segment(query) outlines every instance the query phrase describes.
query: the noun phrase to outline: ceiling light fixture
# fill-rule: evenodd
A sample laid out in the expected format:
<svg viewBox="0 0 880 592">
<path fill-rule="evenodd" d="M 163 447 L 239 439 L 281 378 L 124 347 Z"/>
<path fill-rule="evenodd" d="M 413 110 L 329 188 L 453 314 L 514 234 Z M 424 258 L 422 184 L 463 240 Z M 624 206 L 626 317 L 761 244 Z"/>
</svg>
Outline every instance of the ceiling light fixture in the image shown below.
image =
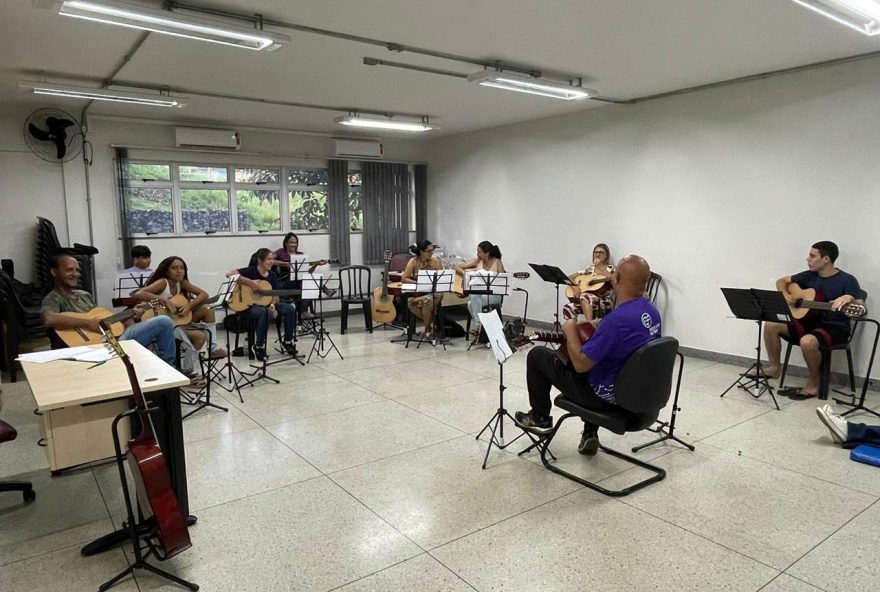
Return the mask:
<svg viewBox="0 0 880 592">
<path fill-rule="evenodd" d="M 439 126 L 433 123 L 429 123 L 427 117 L 421 119 L 423 121 L 409 121 L 395 120 L 390 117 L 372 117 L 356 114 L 350 114 L 350 115 L 338 117 L 334 119 L 335 122 L 345 126 L 408 132 L 415 132 L 420 133 L 439 129 Z"/>
<path fill-rule="evenodd" d="M 64 0 L 59 10 L 60 15 L 120 26 L 215 43 L 259 51 L 273 51 L 290 43 L 290 37 L 261 30 L 224 24 L 214 20 L 188 16 L 166 10 L 161 10 L 113 0 L 88 1 L 84 0 Z"/>
<path fill-rule="evenodd" d="M 791 0 L 796 3 L 861 33 L 870 36 L 880 35 L 880 6 L 875 0 Z"/>
<path fill-rule="evenodd" d="M 105 101 L 161 107 L 183 107 L 179 97 L 173 97 L 159 94 L 153 95 L 133 92 L 94 88 L 79 87 L 46 83 L 18 82 L 19 87 L 30 90 L 36 94 L 80 99 Z"/>
<path fill-rule="evenodd" d="M 509 72 L 493 70 L 485 70 L 467 76 L 469 82 L 475 82 L 481 85 L 495 88 L 565 100 L 580 100 L 589 98 L 597 95 L 595 91 L 578 86 L 550 81 L 540 78 L 529 77 L 515 74 Z"/>
</svg>

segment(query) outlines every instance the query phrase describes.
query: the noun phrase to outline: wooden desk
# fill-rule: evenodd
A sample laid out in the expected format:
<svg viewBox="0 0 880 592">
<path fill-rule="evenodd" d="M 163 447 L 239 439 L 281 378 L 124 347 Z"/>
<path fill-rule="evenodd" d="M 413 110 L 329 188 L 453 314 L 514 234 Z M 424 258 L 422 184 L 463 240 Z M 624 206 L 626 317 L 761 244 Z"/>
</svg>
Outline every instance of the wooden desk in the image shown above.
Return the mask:
<svg viewBox="0 0 880 592">
<path fill-rule="evenodd" d="M 46 452 L 53 474 L 65 468 L 114 456 L 114 451 L 110 428 L 114 417 L 129 408 L 130 384 L 123 362 L 117 358 L 95 367 L 88 363 L 60 360 L 41 364 L 21 362 L 39 411 L 43 412 L 41 428 L 46 442 Z M 182 431 L 177 387 L 189 384 L 189 379 L 167 364 L 136 341 L 127 340 L 120 342 L 134 365 L 142 391 L 148 399 L 166 411 L 162 416 L 168 419 L 165 431 L 157 425 L 157 437 L 166 455 L 174 448 L 179 447 L 182 461 Z M 124 441 L 131 437 L 126 423 L 121 425 L 120 438 Z M 171 442 L 179 438 L 179 444 Z"/>
</svg>

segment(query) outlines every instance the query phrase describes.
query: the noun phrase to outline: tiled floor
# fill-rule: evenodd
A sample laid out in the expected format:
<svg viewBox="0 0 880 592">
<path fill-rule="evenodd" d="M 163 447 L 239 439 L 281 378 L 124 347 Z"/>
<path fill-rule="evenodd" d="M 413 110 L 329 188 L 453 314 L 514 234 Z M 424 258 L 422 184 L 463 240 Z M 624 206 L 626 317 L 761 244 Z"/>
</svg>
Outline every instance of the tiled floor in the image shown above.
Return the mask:
<svg viewBox="0 0 880 592">
<path fill-rule="evenodd" d="M 498 367 L 490 351 L 480 348 L 468 352 L 462 339 L 447 349 L 389 344 L 394 332 L 340 334 L 331 321 L 331 333 L 345 360 L 333 353 L 304 367 L 287 363 L 270 368 L 280 385 L 265 383 L 243 390 L 244 403 L 235 395 L 214 395 L 230 411 L 203 410 L 184 422 L 191 510 L 200 520 L 190 530 L 194 547 L 159 566 L 199 583 L 203 590 L 427 591 L 722 590 L 781 592 L 874 590 L 880 580 L 880 469 L 851 462 L 846 451 L 834 446 L 814 413 L 815 403 L 780 400 L 781 412 L 765 397 L 757 401 L 740 390 L 718 397 L 740 369 L 702 360 L 686 361 L 678 435 L 696 444 L 695 453 L 664 443 L 638 453 L 668 469 L 668 479 L 623 499 L 609 499 L 543 469 L 535 455 L 516 457 L 524 439 L 504 451 L 492 450 L 486 471 L 480 469 L 486 442 L 473 439 L 498 407 Z M 93 590 L 132 560 L 128 548 L 85 559 L 78 548 L 120 521 L 124 510 L 114 465 L 102 464 L 52 478 L 38 445 L 39 429 L 27 383 L 3 384 L 4 406 L 0 415 L 19 429 L 19 439 L 0 448 L 0 477 L 32 479 L 39 495 L 34 505 L 22 505 L 18 494 L 0 494 L 0 592 Z M 561 465 L 614 486 L 639 478 L 638 470 L 606 456 L 588 458 L 577 454 L 578 426 L 568 424 L 553 447 Z M 506 402 L 510 411 L 527 407 L 523 351 L 505 364 Z M 122 581 L 114 590 L 180 590 L 146 573 Z M 621 437 L 602 432 L 604 443 L 625 449 L 654 437 L 646 432 Z M 880 409 L 880 394 L 870 393 L 869 404 Z M 506 435 L 518 432 L 508 423 Z"/>
</svg>

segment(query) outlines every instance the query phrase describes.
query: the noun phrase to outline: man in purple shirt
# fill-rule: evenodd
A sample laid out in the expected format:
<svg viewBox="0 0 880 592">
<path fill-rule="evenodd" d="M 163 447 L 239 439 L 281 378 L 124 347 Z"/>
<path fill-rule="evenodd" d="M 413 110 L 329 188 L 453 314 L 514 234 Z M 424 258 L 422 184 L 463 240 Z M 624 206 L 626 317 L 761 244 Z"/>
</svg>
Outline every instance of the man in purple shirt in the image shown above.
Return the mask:
<svg viewBox="0 0 880 592">
<path fill-rule="evenodd" d="M 600 410 L 613 408 L 616 404 L 614 388 L 620 370 L 630 355 L 647 342 L 660 337 L 661 319 L 656 307 L 644 297 L 646 285 L 650 275 L 649 264 L 639 256 L 629 255 L 620 261 L 612 277 L 612 283 L 617 299 L 617 307 L 602 319 L 591 321 L 596 328 L 595 333 L 584 343 L 578 338 L 577 321 L 569 320 L 562 327 L 570 364 L 566 364 L 550 348 L 538 347 L 529 352 L 527 360 L 527 381 L 531 407 L 529 412 L 516 411 L 515 420 L 520 427 L 541 434 L 551 432 L 552 426 L 550 387 L 556 387 L 568 398 L 584 407 Z M 577 451 L 583 454 L 595 454 L 599 448 L 598 426 L 585 422 L 585 428 Z"/>
</svg>

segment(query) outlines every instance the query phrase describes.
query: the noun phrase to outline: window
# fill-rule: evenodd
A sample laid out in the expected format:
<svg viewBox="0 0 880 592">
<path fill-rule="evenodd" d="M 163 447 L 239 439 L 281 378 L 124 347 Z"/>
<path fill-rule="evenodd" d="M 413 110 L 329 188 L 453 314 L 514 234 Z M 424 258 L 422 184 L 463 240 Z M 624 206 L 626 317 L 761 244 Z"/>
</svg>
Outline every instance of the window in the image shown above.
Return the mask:
<svg viewBox="0 0 880 592">
<path fill-rule="evenodd" d="M 350 231 L 363 231 L 363 219 L 362 198 L 363 196 L 361 178 L 361 173 L 357 171 L 348 174 L 348 184 L 349 188 L 348 201 L 350 216 Z"/>
<path fill-rule="evenodd" d="M 126 191 L 128 219 L 128 233 L 144 233 L 148 234 L 167 233 L 174 233 L 172 194 L 171 188 L 133 187 Z"/>
<path fill-rule="evenodd" d="M 224 189 L 181 189 L 180 194 L 183 232 L 213 232 L 230 230 L 229 201 L 229 191 Z"/>
<path fill-rule="evenodd" d="M 314 170 L 306 169 L 292 169 L 288 171 L 287 182 L 289 213 L 289 228 L 294 231 L 299 230 L 326 230 L 329 225 L 327 206 L 327 186 L 330 180 L 327 169 Z"/>
<path fill-rule="evenodd" d="M 275 190 L 240 190 L 235 191 L 238 216 L 238 230 L 242 232 L 249 231 L 265 232 L 270 231 L 281 231 L 280 194 Z"/>
<path fill-rule="evenodd" d="M 210 182 L 219 182 L 224 183 L 228 181 L 227 172 L 226 167 L 197 166 L 179 165 L 179 181 L 190 181 L 207 183 Z"/>
<path fill-rule="evenodd" d="M 125 179 L 144 182 L 157 181 L 170 181 L 171 177 L 170 171 L 171 167 L 167 164 L 128 163 L 124 171 Z"/>
</svg>

